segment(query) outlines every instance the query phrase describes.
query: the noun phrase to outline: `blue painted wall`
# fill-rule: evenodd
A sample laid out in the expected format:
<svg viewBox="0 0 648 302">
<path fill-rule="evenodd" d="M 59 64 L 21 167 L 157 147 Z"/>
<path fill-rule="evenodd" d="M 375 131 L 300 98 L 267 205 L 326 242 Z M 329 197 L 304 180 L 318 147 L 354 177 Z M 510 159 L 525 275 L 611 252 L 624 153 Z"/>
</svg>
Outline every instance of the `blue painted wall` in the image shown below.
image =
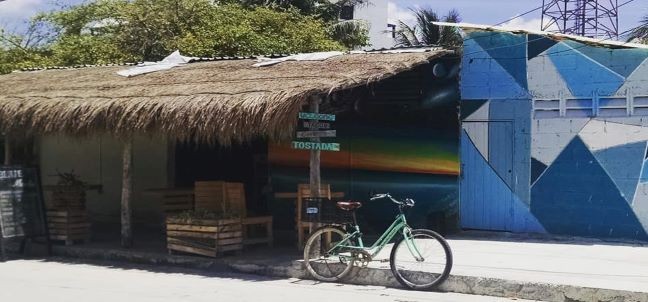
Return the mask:
<svg viewBox="0 0 648 302">
<path fill-rule="evenodd" d="M 462 95 L 461 186 L 461 223 L 464 228 L 526 232 L 541 232 L 582 236 L 648 239 L 648 175 L 646 162 L 648 139 L 648 49 L 593 46 L 570 40 L 556 41 L 544 36 L 483 31 L 466 31 L 460 86 Z M 503 122 L 513 127 L 500 127 Z"/>
</svg>

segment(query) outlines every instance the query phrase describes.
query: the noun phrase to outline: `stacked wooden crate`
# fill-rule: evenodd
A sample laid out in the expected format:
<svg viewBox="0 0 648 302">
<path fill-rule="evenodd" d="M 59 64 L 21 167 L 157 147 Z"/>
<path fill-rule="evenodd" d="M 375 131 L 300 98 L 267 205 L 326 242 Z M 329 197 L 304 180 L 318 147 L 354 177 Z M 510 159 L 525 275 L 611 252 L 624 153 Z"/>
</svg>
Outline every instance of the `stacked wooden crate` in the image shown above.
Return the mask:
<svg viewBox="0 0 648 302">
<path fill-rule="evenodd" d="M 245 194 L 244 185 L 241 183 L 235 183 L 220 181 L 196 181 L 194 188 L 195 210 L 206 210 L 218 212 L 227 215 L 235 215 L 242 216 L 245 212 Z"/>
<path fill-rule="evenodd" d="M 61 186 L 57 186 L 52 195 L 51 203 L 47 205 L 48 208 L 57 209 L 74 209 L 76 210 L 85 209 L 86 194 L 83 189 L 73 188 L 69 188 Z"/>
<path fill-rule="evenodd" d="M 242 250 L 243 238 L 241 219 L 220 219 L 216 220 L 206 219 L 186 219 L 170 217 L 166 219 L 167 229 L 167 245 L 169 253 L 180 252 L 195 254 L 211 257 L 216 257 L 221 255 L 226 252 L 238 251 Z"/>
<path fill-rule="evenodd" d="M 244 245 L 261 244 L 266 244 L 272 247 L 273 239 L 273 216 L 262 216 L 248 217 L 247 212 L 245 186 L 243 183 L 216 181 L 196 181 L 194 190 L 196 211 L 201 209 L 220 212 L 229 215 L 240 217 L 243 225 Z M 250 230 L 256 227 L 264 229 L 264 232 L 258 233 L 256 237 L 252 237 Z"/>
<path fill-rule="evenodd" d="M 51 209 L 47 211 L 47 217 L 50 239 L 64 241 L 66 245 L 70 245 L 77 241 L 87 242 L 90 238 L 90 223 L 85 209 Z"/>
<path fill-rule="evenodd" d="M 193 191 L 181 190 L 171 190 L 165 191 L 162 195 L 163 205 L 164 211 L 167 216 L 179 213 L 185 211 L 189 211 L 194 209 L 193 201 L 194 197 L 193 195 Z"/>
</svg>

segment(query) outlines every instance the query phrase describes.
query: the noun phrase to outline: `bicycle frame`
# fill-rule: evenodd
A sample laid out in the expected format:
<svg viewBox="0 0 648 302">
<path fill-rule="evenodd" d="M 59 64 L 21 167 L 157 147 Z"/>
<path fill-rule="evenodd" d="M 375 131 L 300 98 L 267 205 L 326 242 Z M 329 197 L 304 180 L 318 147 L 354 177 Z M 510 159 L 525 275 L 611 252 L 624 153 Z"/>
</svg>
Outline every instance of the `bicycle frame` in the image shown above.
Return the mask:
<svg viewBox="0 0 648 302">
<path fill-rule="evenodd" d="M 422 258 L 419 251 L 412 242 L 411 229 L 407 223 L 405 215 L 402 212 L 397 215 L 394 221 L 391 225 L 376 241 L 371 247 L 365 247 L 362 238 L 359 226 L 356 224 L 353 225 L 354 231 L 346 236 L 338 243 L 327 252 L 330 253 L 339 248 L 345 248 L 353 250 L 362 250 L 368 252 L 373 258 L 401 231 L 408 248 L 412 254 L 417 260 Z M 352 239 L 358 237 L 358 246 L 350 245 L 346 244 Z"/>
</svg>

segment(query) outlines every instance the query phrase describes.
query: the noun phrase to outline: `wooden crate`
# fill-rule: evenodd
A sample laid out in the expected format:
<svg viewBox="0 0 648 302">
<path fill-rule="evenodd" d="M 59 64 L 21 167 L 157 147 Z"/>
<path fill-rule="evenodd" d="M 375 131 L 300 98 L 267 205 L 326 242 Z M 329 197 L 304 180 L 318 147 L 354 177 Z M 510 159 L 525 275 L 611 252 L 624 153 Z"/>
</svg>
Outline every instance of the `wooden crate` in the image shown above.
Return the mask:
<svg viewBox="0 0 648 302">
<path fill-rule="evenodd" d="M 162 198 L 163 200 L 163 207 L 164 211 L 167 215 L 171 214 L 175 214 L 180 212 L 192 210 L 194 209 L 194 200 L 193 193 L 179 192 L 168 192 L 163 194 Z"/>
<path fill-rule="evenodd" d="M 230 183 L 222 181 L 196 181 L 194 189 L 195 209 L 198 210 L 202 209 L 219 212 L 233 212 L 245 217 L 246 211 L 245 194 L 244 183 Z"/>
<path fill-rule="evenodd" d="M 245 187 L 243 183 L 235 183 L 220 181 L 196 181 L 194 189 L 196 210 L 204 209 L 218 212 L 235 213 L 242 217 L 243 229 L 244 245 L 249 245 L 263 243 L 272 246 L 273 239 L 272 230 L 272 226 L 273 220 L 272 216 L 252 217 L 247 217 Z M 248 229 L 259 226 L 265 228 L 265 234 L 261 236 L 253 238 L 248 235 L 252 232 Z"/>
<path fill-rule="evenodd" d="M 71 189 L 64 187 L 57 187 L 52 193 L 52 198 L 50 206 L 50 209 L 85 209 L 86 194 L 84 190 L 76 189 Z"/>
<path fill-rule="evenodd" d="M 220 256 L 227 252 L 237 252 L 243 249 L 243 231 L 241 219 L 201 220 L 196 219 L 190 220 L 186 220 L 174 218 L 166 218 L 167 236 L 167 247 L 170 253 L 179 252 L 194 254 L 211 257 L 215 257 Z"/>
<path fill-rule="evenodd" d="M 47 210 L 47 216 L 50 238 L 51 240 L 64 241 L 66 245 L 70 245 L 77 241 L 81 241 L 85 242 L 89 241 L 91 232 L 90 230 L 91 226 L 88 219 L 86 210 Z"/>
</svg>

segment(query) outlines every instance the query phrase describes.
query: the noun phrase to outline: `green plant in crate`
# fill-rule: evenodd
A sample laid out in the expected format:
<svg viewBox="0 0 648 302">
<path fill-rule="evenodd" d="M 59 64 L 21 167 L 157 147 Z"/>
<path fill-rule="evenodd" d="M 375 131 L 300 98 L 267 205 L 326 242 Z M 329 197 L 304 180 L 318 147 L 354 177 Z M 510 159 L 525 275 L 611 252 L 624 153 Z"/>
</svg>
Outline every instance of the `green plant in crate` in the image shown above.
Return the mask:
<svg viewBox="0 0 648 302">
<path fill-rule="evenodd" d="M 86 197 L 85 193 L 88 187 L 87 183 L 81 180 L 79 176 L 72 171 L 70 172 L 57 172 L 58 181 L 57 181 L 56 188 L 53 193 L 53 208 L 62 209 L 60 208 L 68 209 L 72 208 L 81 209 L 85 208 Z"/>
<path fill-rule="evenodd" d="M 233 210 L 213 211 L 202 209 L 184 211 L 170 217 L 188 223 L 193 220 L 214 220 L 229 219 L 240 218 L 240 214 Z"/>
</svg>

